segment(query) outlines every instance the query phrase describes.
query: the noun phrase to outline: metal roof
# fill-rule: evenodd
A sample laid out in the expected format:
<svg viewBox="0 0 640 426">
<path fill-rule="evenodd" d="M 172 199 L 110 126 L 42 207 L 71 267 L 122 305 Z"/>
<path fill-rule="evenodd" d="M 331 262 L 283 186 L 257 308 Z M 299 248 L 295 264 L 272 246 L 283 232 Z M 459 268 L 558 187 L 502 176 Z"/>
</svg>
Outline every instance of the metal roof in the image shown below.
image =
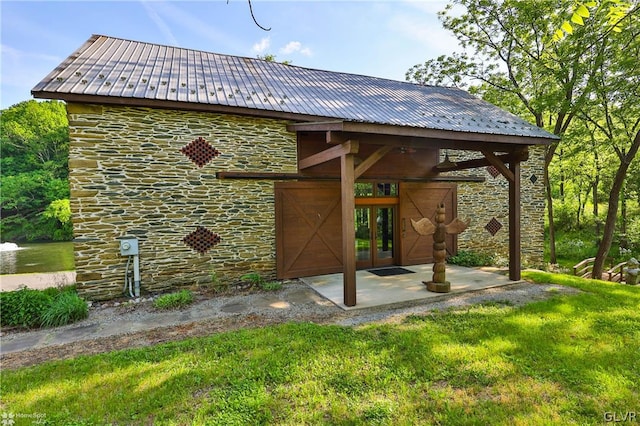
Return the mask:
<svg viewBox="0 0 640 426">
<path fill-rule="evenodd" d="M 101 102 L 110 101 L 135 105 L 145 101 L 161 101 L 204 105 L 215 105 L 252 111 L 257 115 L 266 112 L 280 112 L 288 115 L 336 119 L 348 121 L 461 132 L 541 138 L 541 143 L 556 136 L 462 90 L 454 88 L 427 86 L 373 77 L 312 69 L 256 59 L 226 55 L 134 41 L 100 35 L 95 35 L 64 61 L 31 91 L 35 97 L 57 99 L 91 101 L 91 97 L 100 97 Z"/>
</svg>

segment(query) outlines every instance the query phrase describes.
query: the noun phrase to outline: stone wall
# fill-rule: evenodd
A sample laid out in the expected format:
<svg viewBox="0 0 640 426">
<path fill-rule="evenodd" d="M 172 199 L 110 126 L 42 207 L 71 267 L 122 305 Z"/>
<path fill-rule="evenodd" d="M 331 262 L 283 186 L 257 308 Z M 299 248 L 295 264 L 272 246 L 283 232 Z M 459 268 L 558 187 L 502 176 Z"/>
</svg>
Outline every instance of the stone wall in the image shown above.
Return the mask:
<svg viewBox="0 0 640 426">
<path fill-rule="evenodd" d="M 275 237 L 273 180 L 217 180 L 216 171 L 297 172 L 296 135 L 286 131 L 286 121 L 254 118 L 235 115 L 117 106 L 105 106 L 68 103 L 67 107 L 70 126 L 70 178 L 78 290 L 83 296 L 96 301 L 120 296 L 123 290 L 127 257 L 120 256 L 119 237 L 134 236 L 139 239 L 142 291 L 160 292 L 176 286 L 211 282 L 213 273 L 221 280 L 234 280 L 249 272 L 257 272 L 266 277 L 275 277 Z M 485 175 L 485 183 L 461 183 L 458 187 L 458 216 L 471 218 L 471 227 L 459 236 L 458 248 L 493 254 L 508 259 L 508 183 L 501 175 L 493 177 L 486 168 L 456 174 Z M 543 165 L 543 148 L 530 149 L 530 159 L 522 164 L 522 252 L 524 265 L 538 266 L 542 264 L 544 214 Z M 200 227 L 218 235 L 221 240 L 206 252 L 200 252 L 186 244 L 184 239 Z M 449 151 L 452 160 L 480 156 L 476 153 Z M 493 235 L 484 227 L 494 218 L 502 227 Z M 198 154 L 193 162 L 186 154 Z"/>
<path fill-rule="evenodd" d="M 255 271 L 267 276 L 275 275 L 275 237 L 273 181 L 217 180 L 214 172 L 226 170 L 297 172 L 296 134 L 286 132 L 286 121 L 209 113 L 69 103 L 67 107 L 70 126 L 70 179 L 78 289 L 83 296 L 95 300 L 113 298 L 122 294 L 127 258 L 120 255 L 118 238 L 132 236 L 139 238 L 142 291 L 154 292 L 168 289 L 173 286 L 209 282 L 213 272 L 221 279 L 235 279 L 244 274 Z M 220 153 L 200 168 L 182 152 L 183 147 L 201 137 Z M 222 240 L 205 253 L 199 253 L 182 240 L 199 226 L 219 235 Z"/>
<path fill-rule="evenodd" d="M 508 180 L 493 168 L 485 167 L 455 174 L 462 175 L 484 176 L 486 181 L 482 183 L 459 183 L 458 188 L 458 217 L 472 219 L 468 229 L 458 236 L 458 250 L 469 250 L 493 255 L 499 263 L 506 266 L 508 262 L 509 244 L 509 223 Z M 544 146 L 529 147 L 529 159 L 521 164 L 521 250 L 523 267 L 541 267 L 544 263 L 543 251 L 544 243 L 544 208 L 545 204 L 543 179 L 544 163 Z M 450 160 L 455 161 L 481 157 L 480 153 L 463 151 L 449 151 Z"/>
</svg>

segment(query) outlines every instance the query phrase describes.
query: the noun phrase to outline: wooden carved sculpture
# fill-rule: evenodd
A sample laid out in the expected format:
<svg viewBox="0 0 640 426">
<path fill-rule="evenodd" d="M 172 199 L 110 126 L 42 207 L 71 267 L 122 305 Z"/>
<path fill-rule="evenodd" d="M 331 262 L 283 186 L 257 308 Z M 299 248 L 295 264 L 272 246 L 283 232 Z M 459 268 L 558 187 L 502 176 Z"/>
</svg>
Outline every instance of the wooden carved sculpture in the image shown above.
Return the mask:
<svg viewBox="0 0 640 426">
<path fill-rule="evenodd" d="M 436 209 L 435 225 L 427 218 L 423 218 L 417 221 L 411 219 L 412 226 L 417 233 L 424 236 L 433 235 L 433 252 L 434 260 L 432 281 L 427 282 L 423 282 L 429 291 L 440 293 L 445 293 L 450 291 L 450 282 L 446 281 L 446 265 L 445 261 L 446 253 L 446 234 L 458 234 L 464 231 L 468 226 L 471 221 L 464 222 L 457 218 L 453 219 L 449 224 L 445 225 L 445 206 L 441 202 Z"/>
</svg>

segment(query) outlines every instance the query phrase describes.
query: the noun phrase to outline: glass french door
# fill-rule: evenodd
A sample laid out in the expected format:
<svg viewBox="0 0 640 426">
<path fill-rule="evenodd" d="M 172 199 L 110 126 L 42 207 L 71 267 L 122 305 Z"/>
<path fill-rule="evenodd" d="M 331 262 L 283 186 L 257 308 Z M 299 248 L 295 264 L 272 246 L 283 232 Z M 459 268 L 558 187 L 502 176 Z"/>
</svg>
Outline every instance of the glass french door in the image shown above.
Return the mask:
<svg viewBox="0 0 640 426">
<path fill-rule="evenodd" d="M 356 265 L 358 269 L 375 268 L 394 264 L 395 258 L 395 206 L 356 206 L 355 213 L 356 253 Z"/>
</svg>

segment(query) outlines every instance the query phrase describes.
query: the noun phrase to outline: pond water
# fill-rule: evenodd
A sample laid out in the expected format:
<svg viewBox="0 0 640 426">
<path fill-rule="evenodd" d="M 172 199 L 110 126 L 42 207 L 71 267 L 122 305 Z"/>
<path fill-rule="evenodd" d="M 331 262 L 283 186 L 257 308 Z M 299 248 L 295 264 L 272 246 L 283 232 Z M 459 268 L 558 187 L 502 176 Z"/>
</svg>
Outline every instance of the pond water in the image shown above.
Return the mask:
<svg viewBox="0 0 640 426">
<path fill-rule="evenodd" d="M 29 243 L 19 244 L 17 250 L 6 243 L 2 245 L 0 253 L 0 274 L 19 274 L 24 273 L 47 272 L 67 271 L 75 269 L 74 263 L 73 242 L 53 242 L 51 243 Z"/>
</svg>

